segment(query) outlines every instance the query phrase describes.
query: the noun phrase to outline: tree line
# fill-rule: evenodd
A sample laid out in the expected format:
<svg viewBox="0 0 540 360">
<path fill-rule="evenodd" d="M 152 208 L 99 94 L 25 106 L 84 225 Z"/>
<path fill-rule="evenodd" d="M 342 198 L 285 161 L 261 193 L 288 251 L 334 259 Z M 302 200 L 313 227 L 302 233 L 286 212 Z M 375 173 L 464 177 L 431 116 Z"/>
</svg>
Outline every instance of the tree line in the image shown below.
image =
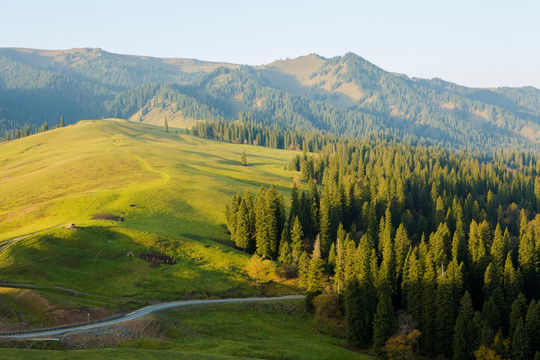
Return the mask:
<svg viewBox="0 0 540 360">
<path fill-rule="evenodd" d="M 17 139 L 29 136 L 35 134 L 51 130 L 60 127 L 64 127 L 65 125 L 64 117 L 62 115 L 58 124 L 51 126 L 49 126 L 48 122 L 45 122 L 38 127 L 26 124 L 24 127 L 16 129 L 11 128 L 10 130 L 4 130 L 4 134 L 0 138 L 0 142 L 8 141 Z"/>
</svg>

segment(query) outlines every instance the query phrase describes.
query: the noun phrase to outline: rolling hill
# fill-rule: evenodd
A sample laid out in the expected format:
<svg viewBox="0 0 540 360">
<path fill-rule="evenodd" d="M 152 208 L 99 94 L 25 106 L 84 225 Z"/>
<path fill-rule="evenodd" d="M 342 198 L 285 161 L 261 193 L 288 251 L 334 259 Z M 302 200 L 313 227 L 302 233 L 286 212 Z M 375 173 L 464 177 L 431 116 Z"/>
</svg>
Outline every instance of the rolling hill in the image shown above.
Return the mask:
<svg viewBox="0 0 540 360">
<path fill-rule="evenodd" d="M 0 201 L 0 331 L 47 327 L 108 317 L 164 300 L 298 293 L 294 280 L 258 284 L 250 280 L 245 268 L 250 255 L 235 249 L 226 231 L 224 205 L 234 193 L 248 189 L 255 193 L 261 185 L 273 184 L 288 198 L 293 177 L 299 174 L 284 169 L 296 152 L 206 140 L 177 131 L 165 132 L 163 128 L 116 119 L 88 121 L 0 144 L 0 190 L 3 195 Z M 313 314 L 306 313 L 301 300 L 289 300 L 276 304 L 210 305 L 188 311 L 166 310 L 149 317 L 86 333 L 70 333 L 57 342 L 31 340 L 17 343 L 0 339 L 0 355 L 15 359 L 40 358 L 56 358 L 58 351 L 2 349 L 12 347 L 88 349 L 69 354 L 71 358 L 94 359 L 169 358 L 231 359 L 236 358 L 274 358 L 323 359 L 330 354 L 336 358 L 368 359 L 368 356 L 347 350 L 345 340 L 313 332 Z M 137 254 L 150 251 L 159 252 L 175 258 L 176 265 L 156 265 L 137 258 Z M 245 150 L 249 166 L 241 166 L 240 156 Z M 121 216 L 123 221 L 113 217 L 106 214 Z"/>
<path fill-rule="evenodd" d="M 173 126 L 187 127 L 199 120 L 237 120 L 240 112 L 252 112 L 264 123 L 274 123 L 292 128 L 325 130 L 340 135 L 362 136 L 372 132 L 385 133 L 458 148 L 491 146 L 536 147 L 540 139 L 540 90 L 531 87 L 484 89 L 468 88 L 438 79 L 418 79 L 386 71 L 352 53 L 328 59 L 313 54 L 293 59 L 281 60 L 263 66 L 247 66 L 183 59 L 163 59 L 112 54 L 100 49 L 75 49 L 63 51 L 51 51 L 20 49 L 0 49 L 0 63 L 5 71 L 0 74 L 0 130 L 7 138 L 15 136 L 13 130 L 28 126 L 35 129 L 45 122 L 56 124 L 62 114 L 68 123 L 90 118 L 118 117 L 146 123 L 162 123 L 165 116 Z"/>
<path fill-rule="evenodd" d="M 1 144 L 0 188 L 3 195 L 0 202 L 0 279 L 5 282 L 37 285 L 49 290 L 59 286 L 91 294 L 89 299 L 80 298 L 79 306 L 107 307 L 118 310 L 119 306 L 140 307 L 140 300 L 251 294 L 261 292 L 246 281 L 244 268 L 249 255 L 232 249 L 225 226 L 224 205 L 235 192 L 249 188 L 254 192 L 263 184 L 273 183 L 287 196 L 293 175 L 283 169 L 292 156 L 292 152 L 220 143 L 173 132 L 166 133 L 160 128 L 117 120 L 84 121 L 85 122 Z M 131 256 L 148 251 L 165 253 L 177 259 L 178 264 L 172 267 L 157 267 Z M 115 214 L 124 218 L 122 222 L 94 218 L 94 214 Z M 240 166 L 240 155 L 246 149 L 250 166 Z M 65 299 L 57 295 L 50 302 L 62 308 Z M 68 297 L 66 305 L 71 307 L 79 301 Z M 71 223 L 77 226 L 73 229 L 64 228 Z"/>
</svg>

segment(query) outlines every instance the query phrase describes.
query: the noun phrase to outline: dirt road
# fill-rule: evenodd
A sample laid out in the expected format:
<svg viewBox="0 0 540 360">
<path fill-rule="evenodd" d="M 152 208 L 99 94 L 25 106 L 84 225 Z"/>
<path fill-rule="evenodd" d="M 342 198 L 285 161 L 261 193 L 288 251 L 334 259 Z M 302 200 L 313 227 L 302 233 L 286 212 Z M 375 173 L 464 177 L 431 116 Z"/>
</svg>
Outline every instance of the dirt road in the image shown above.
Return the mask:
<svg viewBox="0 0 540 360">
<path fill-rule="evenodd" d="M 80 324 L 60 329 L 44 329 L 40 331 L 35 330 L 30 333 L 24 333 L 12 335 L 0 335 L 0 338 L 33 339 L 38 339 L 46 337 L 52 337 L 73 331 L 86 330 L 106 326 L 111 326 L 123 322 L 139 318 L 156 311 L 177 307 L 212 304 L 229 303 L 254 302 L 265 301 L 277 301 L 295 299 L 303 299 L 304 295 L 289 295 L 291 296 L 271 297 L 262 297 L 240 298 L 221 299 L 199 300 L 176 301 L 147 306 L 118 318 L 89 324 Z"/>
</svg>

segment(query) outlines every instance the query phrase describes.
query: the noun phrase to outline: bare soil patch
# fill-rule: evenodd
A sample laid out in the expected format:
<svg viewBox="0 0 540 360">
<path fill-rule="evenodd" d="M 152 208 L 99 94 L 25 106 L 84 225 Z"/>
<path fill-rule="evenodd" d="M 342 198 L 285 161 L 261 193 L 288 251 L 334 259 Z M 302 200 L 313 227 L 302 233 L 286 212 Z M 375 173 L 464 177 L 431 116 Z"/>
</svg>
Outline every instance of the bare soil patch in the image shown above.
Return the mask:
<svg viewBox="0 0 540 360">
<path fill-rule="evenodd" d="M 108 213 L 99 213 L 93 215 L 92 219 L 99 220 L 109 220 L 120 221 L 124 221 L 124 220 L 123 216 L 120 216 Z"/>
<path fill-rule="evenodd" d="M 152 252 L 149 252 L 145 253 L 139 254 L 139 258 L 146 261 L 150 262 L 154 264 L 165 264 L 172 265 L 176 264 L 176 260 L 173 258 L 164 254 Z"/>
<path fill-rule="evenodd" d="M 165 325 L 163 321 L 155 319 L 149 320 L 141 319 L 124 322 L 120 325 L 97 328 L 89 330 L 66 333 L 59 338 L 60 341 L 66 349 L 80 349 L 95 348 L 107 346 L 115 346 L 128 341 L 141 337 L 163 339 L 167 338 L 164 333 L 165 329 Z"/>
<path fill-rule="evenodd" d="M 103 308 L 77 308 L 73 309 L 55 309 L 51 311 L 57 325 L 66 325 L 82 323 L 99 320 L 111 317 L 117 315 L 117 313 L 111 311 Z"/>
</svg>

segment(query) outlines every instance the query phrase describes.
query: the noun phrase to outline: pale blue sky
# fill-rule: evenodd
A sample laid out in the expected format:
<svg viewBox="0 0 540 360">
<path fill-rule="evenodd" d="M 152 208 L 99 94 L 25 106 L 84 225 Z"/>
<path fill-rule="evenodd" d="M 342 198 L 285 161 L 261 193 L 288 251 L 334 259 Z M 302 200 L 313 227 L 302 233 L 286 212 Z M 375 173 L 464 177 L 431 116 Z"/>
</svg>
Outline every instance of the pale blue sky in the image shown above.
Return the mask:
<svg viewBox="0 0 540 360">
<path fill-rule="evenodd" d="M 540 2 L 532 0 L 480 1 L 446 0 L 355 1 L 337 0 L 331 1 L 235 0 L 223 1 L 121 0 L 54 1 L 0 0 L 0 47 L 24 47 L 48 49 L 65 49 L 75 47 L 99 47 L 111 52 L 162 57 L 182 57 L 247 64 L 263 64 L 278 59 L 315 53 L 328 57 L 354 52 L 386 70 L 424 78 L 438 77 L 469 86 L 519 86 L 532 85 L 540 89 Z"/>
</svg>

